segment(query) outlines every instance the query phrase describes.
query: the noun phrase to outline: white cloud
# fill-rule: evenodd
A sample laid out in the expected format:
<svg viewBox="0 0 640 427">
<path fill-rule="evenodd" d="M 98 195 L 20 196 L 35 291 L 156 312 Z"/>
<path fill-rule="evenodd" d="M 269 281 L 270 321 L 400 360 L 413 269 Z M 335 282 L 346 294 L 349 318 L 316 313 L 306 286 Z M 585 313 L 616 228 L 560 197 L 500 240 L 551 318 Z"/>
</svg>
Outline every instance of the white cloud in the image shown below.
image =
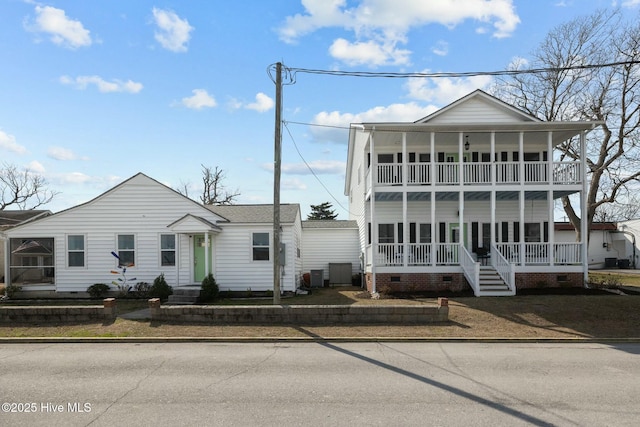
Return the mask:
<svg viewBox="0 0 640 427">
<path fill-rule="evenodd" d="M 56 176 L 57 181 L 61 182 L 65 184 L 82 184 L 86 183 L 95 182 L 95 178 L 90 177 L 90 176 L 80 172 L 73 172 L 71 173 L 60 174 Z"/>
<path fill-rule="evenodd" d="M 302 191 L 307 190 L 307 186 L 304 182 L 297 178 L 294 178 L 290 179 L 284 179 L 282 180 L 282 184 L 281 186 L 283 190 L 291 190 Z"/>
<path fill-rule="evenodd" d="M 216 106 L 217 104 L 215 100 L 206 90 L 202 89 L 195 89 L 191 92 L 195 95 L 188 97 L 182 98 L 181 102 L 185 107 L 198 110 L 207 107 L 211 108 Z"/>
<path fill-rule="evenodd" d="M 19 154 L 25 154 L 27 151 L 25 147 L 17 143 L 14 136 L 6 133 L 0 129 L 0 149 L 6 150 L 12 152 Z"/>
<path fill-rule="evenodd" d="M 640 6 L 640 0 L 626 0 L 622 2 L 622 7 L 632 8 L 635 7 Z"/>
<path fill-rule="evenodd" d="M 52 42 L 58 45 L 73 49 L 85 46 L 90 46 L 92 42 L 90 31 L 84 28 L 83 24 L 79 21 L 68 18 L 64 10 L 55 8 L 50 6 L 38 6 L 35 7 L 36 17 L 34 23 L 25 25 L 29 31 L 48 33 Z"/>
<path fill-rule="evenodd" d="M 335 40 L 329 49 L 331 56 L 341 61 L 350 66 L 367 65 L 373 66 L 390 65 L 408 65 L 411 51 L 397 48 L 397 42 L 389 41 L 382 43 L 372 40 L 352 43 L 342 38 Z"/>
<path fill-rule="evenodd" d="M 79 76 L 74 79 L 68 76 L 61 76 L 59 80 L 62 84 L 75 86 L 78 89 L 84 90 L 90 85 L 95 85 L 101 93 L 119 92 L 138 93 L 144 88 L 142 84 L 131 80 L 123 81 L 116 79 L 108 82 L 99 76 L 93 75 L 95 76 Z"/>
<path fill-rule="evenodd" d="M 66 161 L 69 160 L 76 160 L 80 158 L 71 150 L 61 147 L 50 147 L 47 152 L 48 156 L 56 160 Z M 87 160 L 87 158 L 83 156 L 82 160 Z"/>
<path fill-rule="evenodd" d="M 45 167 L 39 162 L 34 160 L 27 165 L 26 169 L 30 172 L 34 172 L 40 174 L 44 173 L 45 171 Z"/>
<path fill-rule="evenodd" d="M 187 52 L 187 44 L 191 37 L 191 33 L 194 29 L 186 19 L 181 19 L 174 11 L 153 8 L 154 21 L 157 27 L 155 34 L 155 39 L 166 49 L 175 52 Z"/>
<path fill-rule="evenodd" d="M 448 54 L 449 50 L 449 46 L 447 42 L 440 40 L 432 47 L 432 52 L 437 55 L 440 56 L 445 56 Z"/>
<path fill-rule="evenodd" d="M 275 104 L 274 100 L 264 93 L 260 92 L 255 96 L 255 102 L 247 104 L 244 108 L 257 111 L 261 113 L 271 110 Z"/>
<path fill-rule="evenodd" d="M 410 78 L 404 87 L 408 90 L 408 96 L 414 99 L 434 103 L 442 107 L 460 98 L 477 89 L 487 89 L 494 80 L 489 76 L 471 76 L 473 77 L 455 79 L 449 78 Z"/>
<path fill-rule="evenodd" d="M 330 54 L 348 64 L 359 64 L 369 57 L 371 65 L 380 65 L 381 61 L 386 57 L 384 64 L 408 63 L 408 51 L 396 47 L 407 42 L 407 35 L 412 28 L 432 24 L 438 24 L 452 28 L 467 20 L 475 21 L 483 31 L 485 26 L 491 26 L 493 37 L 500 38 L 510 36 L 520 22 L 512 0 L 441 0 L 435 1 L 413 0 L 362 0 L 357 6 L 349 7 L 346 0 L 301 0 L 306 12 L 287 17 L 284 23 L 278 30 L 281 39 L 288 43 L 296 42 L 299 38 L 323 28 L 338 27 L 353 32 L 356 40 L 352 42 L 341 39 L 335 40 L 330 49 Z"/>
<path fill-rule="evenodd" d="M 364 112 L 354 114 L 352 113 L 342 113 L 338 111 L 328 112 L 320 112 L 314 116 L 312 123 L 321 126 L 310 126 L 310 131 L 315 142 L 330 142 L 344 144 L 348 142 L 348 128 L 351 123 L 368 122 L 400 122 L 415 121 L 432 113 L 438 109 L 434 106 L 422 106 L 413 102 L 402 104 L 398 103 L 387 106 L 378 106 Z"/>
<path fill-rule="evenodd" d="M 344 161 L 330 160 L 317 160 L 308 162 L 309 167 L 304 163 L 290 163 L 282 165 L 282 173 L 294 175 L 309 175 L 313 173 L 308 168 L 310 167 L 316 175 L 334 174 L 339 174 L 345 172 L 346 165 Z"/>
</svg>

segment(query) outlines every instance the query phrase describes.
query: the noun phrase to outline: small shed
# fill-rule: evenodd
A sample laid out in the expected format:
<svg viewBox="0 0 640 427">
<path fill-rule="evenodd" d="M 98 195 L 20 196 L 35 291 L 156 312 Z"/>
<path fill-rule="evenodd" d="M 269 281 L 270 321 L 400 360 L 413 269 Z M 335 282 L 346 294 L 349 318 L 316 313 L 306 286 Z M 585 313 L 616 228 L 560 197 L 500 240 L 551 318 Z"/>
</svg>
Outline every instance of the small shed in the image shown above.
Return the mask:
<svg viewBox="0 0 640 427">
<path fill-rule="evenodd" d="M 303 272 L 309 273 L 313 270 L 323 270 L 323 280 L 331 285 L 351 285 L 352 277 L 360 273 L 360 253 L 357 221 L 343 220 L 307 220 L 302 222 L 303 250 Z"/>
</svg>

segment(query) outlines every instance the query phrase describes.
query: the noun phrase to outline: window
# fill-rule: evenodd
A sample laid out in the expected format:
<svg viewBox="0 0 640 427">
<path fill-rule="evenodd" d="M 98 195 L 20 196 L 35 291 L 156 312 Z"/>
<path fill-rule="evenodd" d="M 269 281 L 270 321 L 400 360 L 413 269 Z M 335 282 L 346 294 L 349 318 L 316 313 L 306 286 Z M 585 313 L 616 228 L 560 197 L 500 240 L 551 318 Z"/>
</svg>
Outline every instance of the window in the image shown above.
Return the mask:
<svg viewBox="0 0 640 427">
<path fill-rule="evenodd" d="M 541 242 L 541 228 L 540 223 L 525 223 L 525 242 Z"/>
<path fill-rule="evenodd" d="M 420 224 L 419 227 L 419 243 L 431 243 L 431 224 L 426 223 L 424 224 Z"/>
<path fill-rule="evenodd" d="M 34 284 L 45 284 L 54 283 L 55 274 L 54 265 L 54 238 L 34 238 L 20 239 L 12 238 L 9 242 L 11 283 L 22 286 Z"/>
<path fill-rule="evenodd" d="M 117 235 L 117 246 L 119 261 L 119 265 L 124 266 L 133 266 L 135 263 L 135 236 L 132 234 Z"/>
<path fill-rule="evenodd" d="M 378 227 L 379 228 L 378 233 L 378 243 L 395 243 L 394 234 L 394 224 L 379 224 Z"/>
<path fill-rule="evenodd" d="M 171 234 L 164 234 L 160 236 L 161 266 L 176 266 L 176 242 L 175 235 Z"/>
<path fill-rule="evenodd" d="M 269 233 L 259 232 L 261 233 L 253 233 L 252 238 L 252 259 L 255 261 L 269 261 Z"/>
<path fill-rule="evenodd" d="M 392 154 L 378 154 L 378 163 L 394 163 L 394 155 Z"/>
<path fill-rule="evenodd" d="M 68 254 L 67 259 L 68 267 L 85 267 L 85 248 L 84 235 L 67 235 L 67 248 Z"/>
</svg>

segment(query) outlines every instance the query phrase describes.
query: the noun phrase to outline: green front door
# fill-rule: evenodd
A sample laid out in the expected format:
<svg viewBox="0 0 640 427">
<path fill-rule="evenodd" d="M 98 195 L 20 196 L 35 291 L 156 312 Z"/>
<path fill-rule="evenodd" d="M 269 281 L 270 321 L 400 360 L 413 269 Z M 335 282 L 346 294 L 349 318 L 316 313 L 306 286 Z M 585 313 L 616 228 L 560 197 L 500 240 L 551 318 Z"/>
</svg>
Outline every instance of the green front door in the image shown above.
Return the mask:
<svg viewBox="0 0 640 427">
<path fill-rule="evenodd" d="M 193 253 L 193 259 L 194 283 L 201 283 L 206 276 L 206 272 L 205 268 L 206 264 L 205 259 L 205 235 L 195 235 L 193 240 L 194 244 Z"/>
</svg>

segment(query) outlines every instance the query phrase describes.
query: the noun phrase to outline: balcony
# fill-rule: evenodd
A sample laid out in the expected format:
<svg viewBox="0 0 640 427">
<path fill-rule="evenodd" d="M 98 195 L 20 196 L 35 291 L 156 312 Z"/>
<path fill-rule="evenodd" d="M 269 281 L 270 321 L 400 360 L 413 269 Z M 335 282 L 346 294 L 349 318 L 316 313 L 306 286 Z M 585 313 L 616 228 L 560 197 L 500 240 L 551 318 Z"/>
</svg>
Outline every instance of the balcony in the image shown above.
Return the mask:
<svg viewBox="0 0 640 427">
<path fill-rule="evenodd" d="M 545 162 L 499 162 L 447 163 L 412 163 L 406 164 L 407 177 L 406 184 L 411 186 L 418 185 L 424 186 L 429 185 L 459 185 L 461 179 L 463 185 L 489 185 L 494 183 L 500 185 L 519 184 L 521 179 L 526 184 L 536 184 L 573 185 L 581 183 L 580 163 L 555 161 L 552 165 L 552 170 L 549 174 L 549 164 Z M 405 184 L 403 173 L 405 165 L 392 163 L 377 164 L 377 175 L 375 185 L 401 185 Z M 366 174 L 369 179 L 370 169 Z M 460 170 L 462 166 L 462 175 Z"/>
<path fill-rule="evenodd" d="M 405 245 L 396 243 L 382 243 L 377 245 L 377 255 L 375 262 L 377 267 L 404 267 L 406 262 L 406 267 L 425 266 L 451 266 L 460 264 L 460 243 L 411 243 L 406 245 L 407 251 L 405 257 Z M 496 243 L 495 247 L 498 252 L 509 264 L 540 265 L 550 265 L 553 258 L 553 265 L 581 265 L 582 261 L 581 248 L 581 243 L 528 243 Z"/>
</svg>

